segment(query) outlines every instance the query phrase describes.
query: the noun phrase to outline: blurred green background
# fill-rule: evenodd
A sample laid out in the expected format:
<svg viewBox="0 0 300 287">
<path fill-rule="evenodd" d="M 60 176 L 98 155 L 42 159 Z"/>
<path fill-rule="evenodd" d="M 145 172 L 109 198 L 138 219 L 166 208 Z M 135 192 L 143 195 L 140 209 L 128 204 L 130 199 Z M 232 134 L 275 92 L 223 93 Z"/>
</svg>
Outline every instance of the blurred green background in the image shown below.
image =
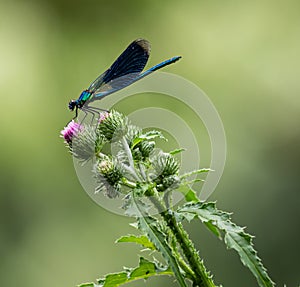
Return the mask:
<svg viewBox="0 0 300 287">
<path fill-rule="evenodd" d="M 67 109 L 68 100 L 76 97 L 99 73 L 103 71 L 134 38 L 144 37 L 153 44 L 150 65 L 175 55 L 184 56 L 180 62 L 164 70 L 188 78 L 206 92 L 220 113 L 226 132 L 228 147 L 226 167 L 222 178 L 215 192 L 210 199 L 217 200 L 220 208 L 234 212 L 234 219 L 238 224 L 247 226 L 247 231 L 256 235 L 255 245 L 272 279 L 280 286 L 299 286 L 299 246 L 300 226 L 299 222 L 300 118 L 300 32 L 299 1 L 104 1 L 88 0 L 84 1 L 56 0 L 0 1 L 0 93 L 1 101 L 0 126 L 1 142 L 0 161 L 1 205 L 0 270 L 1 286 L 71 286 L 95 279 L 107 273 L 121 270 L 122 266 L 136 266 L 138 246 L 114 244 L 115 238 L 133 231 L 128 225 L 130 219 L 112 214 L 93 203 L 83 190 L 77 179 L 71 158 L 58 134 L 71 116 Z M 248 270 L 241 265 L 236 254 L 225 249 L 223 244 L 197 223 L 187 226 L 208 268 L 214 274 L 215 282 L 228 286 L 256 286 L 256 282 Z M 171 278 L 153 278 L 145 283 L 141 281 L 131 286 L 177 286 Z"/>
</svg>

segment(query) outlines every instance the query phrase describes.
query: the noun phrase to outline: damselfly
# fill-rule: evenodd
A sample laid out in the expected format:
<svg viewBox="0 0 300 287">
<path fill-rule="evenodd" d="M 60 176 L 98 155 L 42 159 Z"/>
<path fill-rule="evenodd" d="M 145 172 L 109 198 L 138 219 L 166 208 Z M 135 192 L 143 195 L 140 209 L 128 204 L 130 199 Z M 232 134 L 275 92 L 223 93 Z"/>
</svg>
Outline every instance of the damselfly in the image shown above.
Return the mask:
<svg viewBox="0 0 300 287">
<path fill-rule="evenodd" d="M 148 60 L 150 53 L 150 43 L 144 39 L 137 39 L 130 44 L 111 66 L 111 67 L 93 81 L 88 89 L 84 90 L 81 94 L 78 99 L 70 101 L 68 106 L 71 111 L 75 111 L 75 115 L 74 120 L 78 115 L 78 109 L 79 109 L 85 112 L 96 113 L 99 109 L 88 105 L 93 101 L 100 100 L 106 96 L 126 87 L 150 74 L 155 71 L 175 62 L 181 58 L 180 56 L 173 57 L 158 64 L 143 72 L 142 72 Z"/>
</svg>

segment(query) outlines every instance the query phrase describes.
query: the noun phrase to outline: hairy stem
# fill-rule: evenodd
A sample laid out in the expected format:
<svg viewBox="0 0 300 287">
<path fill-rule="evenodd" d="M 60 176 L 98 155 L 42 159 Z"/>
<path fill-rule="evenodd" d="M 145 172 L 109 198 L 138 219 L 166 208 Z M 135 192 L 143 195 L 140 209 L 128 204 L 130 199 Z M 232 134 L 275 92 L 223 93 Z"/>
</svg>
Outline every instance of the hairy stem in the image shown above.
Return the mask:
<svg viewBox="0 0 300 287">
<path fill-rule="evenodd" d="M 129 146 L 125 137 L 123 136 L 121 139 L 122 144 L 128 160 L 129 164 L 129 166 L 127 166 L 127 171 L 129 171 L 136 180 L 140 181 L 141 179 L 139 175 L 137 173 L 135 168 L 133 159 L 131 151 Z"/>
<path fill-rule="evenodd" d="M 184 255 L 195 275 L 194 278 L 194 286 L 205 287 L 216 287 L 206 269 L 198 254 L 197 250 L 192 242 L 189 238 L 187 233 L 182 226 L 182 224 L 177 222 L 176 219 L 171 210 L 167 210 L 162 202 L 157 198 L 153 192 L 153 196 L 150 197 L 150 199 L 158 210 L 165 221 L 168 227 L 170 228 L 182 250 Z"/>
<path fill-rule="evenodd" d="M 174 251 L 174 254 L 179 265 L 186 274 L 186 277 L 190 279 L 191 281 L 195 282 L 197 281 L 196 276 L 192 269 L 190 267 L 184 260 L 180 254 L 177 249 L 176 239 L 174 238 L 174 244 L 172 244 L 172 247 Z M 174 237 L 174 235 L 172 236 Z"/>
</svg>

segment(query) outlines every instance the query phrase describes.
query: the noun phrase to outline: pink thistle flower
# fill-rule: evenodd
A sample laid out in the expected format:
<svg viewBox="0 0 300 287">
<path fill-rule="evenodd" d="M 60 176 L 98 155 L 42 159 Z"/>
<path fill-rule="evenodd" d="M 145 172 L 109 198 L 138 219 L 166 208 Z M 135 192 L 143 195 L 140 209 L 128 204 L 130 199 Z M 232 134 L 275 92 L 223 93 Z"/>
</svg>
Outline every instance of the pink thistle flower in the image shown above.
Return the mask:
<svg viewBox="0 0 300 287">
<path fill-rule="evenodd" d="M 104 120 L 110 115 L 109 112 L 102 112 L 104 113 L 100 113 L 99 118 L 98 122 L 99 120 L 99 123 L 100 125 L 103 120 Z"/>
<path fill-rule="evenodd" d="M 83 126 L 73 120 L 68 123 L 68 124 L 61 132 L 62 137 L 63 137 L 68 144 L 72 143 L 72 139 L 77 136 L 79 132 L 83 129 Z"/>
</svg>

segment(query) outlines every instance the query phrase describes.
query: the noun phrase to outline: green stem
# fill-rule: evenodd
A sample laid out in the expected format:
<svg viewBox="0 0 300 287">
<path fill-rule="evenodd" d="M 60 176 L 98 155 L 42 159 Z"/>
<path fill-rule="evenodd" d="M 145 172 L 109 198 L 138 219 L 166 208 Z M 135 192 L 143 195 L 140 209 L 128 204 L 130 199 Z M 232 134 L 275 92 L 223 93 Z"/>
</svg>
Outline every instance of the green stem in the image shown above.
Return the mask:
<svg viewBox="0 0 300 287">
<path fill-rule="evenodd" d="M 145 172 L 145 168 L 144 165 L 143 165 L 140 163 L 138 164 L 140 172 L 145 182 L 146 180 L 147 182 L 147 176 Z"/>
<path fill-rule="evenodd" d="M 165 221 L 168 227 L 170 228 L 182 250 L 189 264 L 195 275 L 194 286 L 205 287 L 217 287 L 213 282 L 211 277 L 206 270 L 205 266 L 201 260 L 195 247 L 191 240 L 189 238 L 187 233 L 184 229 L 181 224 L 177 222 L 171 210 L 166 210 L 164 204 L 159 200 L 157 196 L 155 196 L 155 192 L 150 198 L 158 210 Z"/>
<path fill-rule="evenodd" d="M 186 274 L 186 277 L 190 279 L 191 281 L 196 282 L 196 276 L 192 269 L 189 266 L 183 259 L 179 253 L 176 247 L 177 246 L 173 246 L 174 254 L 179 265 Z"/>
<path fill-rule="evenodd" d="M 133 189 L 136 188 L 136 184 L 133 182 L 132 182 L 125 178 L 122 178 L 122 184 L 128 187 Z"/>
<path fill-rule="evenodd" d="M 129 166 L 133 169 L 134 169 L 134 164 L 131 151 L 126 139 L 124 135 L 121 140 L 122 142 L 123 147 L 127 156 L 129 162 Z"/>
<path fill-rule="evenodd" d="M 134 164 L 134 163 L 131 151 L 129 146 L 125 137 L 123 136 L 121 140 L 125 153 L 126 153 L 129 164 L 129 166 L 124 165 L 127 171 L 127 172 L 131 173 L 131 174 L 137 181 L 141 181 L 141 178 L 136 171 Z"/>
<path fill-rule="evenodd" d="M 190 265 L 192 269 L 195 273 L 197 277 L 197 281 L 196 282 L 199 287 L 215 287 L 211 277 L 206 270 L 205 266 L 201 260 L 195 247 L 191 240 L 189 238 L 187 232 L 183 228 L 181 224 L 177 222 L 173 214 L 167 212 L 163 212 L 163 217 L 174 234 L 178 242 L 182 249 L 184 254 Z"/>
</svg>

